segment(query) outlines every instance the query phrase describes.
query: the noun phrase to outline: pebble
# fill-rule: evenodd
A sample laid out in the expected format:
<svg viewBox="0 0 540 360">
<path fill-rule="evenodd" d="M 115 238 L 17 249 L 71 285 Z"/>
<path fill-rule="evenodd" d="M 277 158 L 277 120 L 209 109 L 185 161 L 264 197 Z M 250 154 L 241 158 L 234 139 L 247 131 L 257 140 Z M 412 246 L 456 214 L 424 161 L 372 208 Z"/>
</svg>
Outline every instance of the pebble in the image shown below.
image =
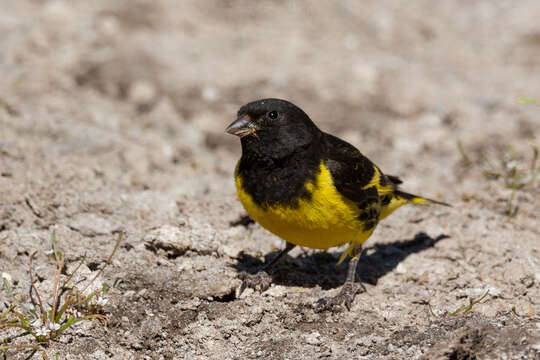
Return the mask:
<svg viewBox="0 0 540 360">
<path fill-rule="evenodd" d="M 129 89 L 128 97 L 131 102 L 137 105 L 145 105 L 154 102 L 157 97 L 158 93 L 156 86 L 151 82 L 147 80 L 137 80 L 132 83 Z"/>
<path fill-rule="evenodd" d="M 188 236 L 177 227 L 169 225 L 165 225 L 153 230 L 144 236 L 144 241 L 151 244 L 175 253 L 180 254 L 184 253 L 190 248 L 192 244 Z"/>
<path fill-rule="evenodd" d="M 110 234 L 117 229 L 110 221 L 95 214 L 91 213 L 82 213 L 74 216 L 70 223 L 69 222 L 69 227 L 79 232 L 83 235 L 88 236 L 94 236 Z"/>
<path fill-rule="evenodd" d="M 311 333 L 306 336 L 306 342 L 311 345 L 319 345 L 321 342 L 320 337 L 320 333 L 315 331 Z"/>
<path fill-rule="evenodd" d="M 283 286 L 277 285 L 273 285 L 262 294 L 263 296 L 278 297 L 285 297 L 287 292 L 286 288 Z"/>
<path fill-rule="evenodd" d="M 407 269 L 405 265 L 402 264 L 404 263 L 400 263 L 396 266 L 395 271 L 395 272 L 399 274 L 403 274 L 407 273 Z"/>
</svg>

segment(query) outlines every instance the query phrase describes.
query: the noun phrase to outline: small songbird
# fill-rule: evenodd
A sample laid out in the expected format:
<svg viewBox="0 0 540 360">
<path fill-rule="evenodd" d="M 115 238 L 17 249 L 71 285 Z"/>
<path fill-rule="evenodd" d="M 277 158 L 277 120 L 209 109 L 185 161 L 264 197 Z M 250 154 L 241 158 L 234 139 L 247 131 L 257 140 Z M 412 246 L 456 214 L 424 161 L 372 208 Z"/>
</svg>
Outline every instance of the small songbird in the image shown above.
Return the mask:
<svg viewBox="0 0 540 360">
<path fill-rule="evenodd" d="M 408 193 L 398 189 L 402 182 L 398 177 L 386 175 L 373 163 L 350 144 L 319 129 L 302 109 L 287 101 L 278 99 L 263 99 L 243 105 L 238 112 L 238 118 L 226 128 L 226 132 L 241 137 L 242 155 L 235 169 L 235 180 L 238 197 L 249 215 L 263 227 L 286 241 L 286 247 L 276 258 L 255 275 L 241 274 L 243 281 L 241 291 L 247 287 L 264 290 L 271 285 L 270 270 L 282 257 L 297 245 L 312 248 L 323 249 L 350 244 L 338 262 L 351 255 L 346 281 L 337 296 L 319 300 L 315 309 L 326 309 L 343 302 L 349 310 L 355 296 L 363 286 L 355 282 L 356 267 L 363 244 L 371 235 L 379 222 L 401 206 L 409 203 L 418 204 L 434 203 L 444 205 L 448 204 Z"/>
</svg>

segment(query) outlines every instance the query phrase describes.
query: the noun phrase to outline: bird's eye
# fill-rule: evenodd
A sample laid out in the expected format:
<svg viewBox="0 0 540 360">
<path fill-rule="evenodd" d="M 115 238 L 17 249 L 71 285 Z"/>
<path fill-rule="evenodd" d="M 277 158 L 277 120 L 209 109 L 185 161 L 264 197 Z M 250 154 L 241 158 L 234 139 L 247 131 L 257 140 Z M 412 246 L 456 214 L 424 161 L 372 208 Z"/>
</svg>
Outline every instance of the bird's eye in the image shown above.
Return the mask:
<svg viewBox="0 0 540 360">
<path fill-rule="evenodd" d="M 279 116 L 278 115 L 277 111 L 271 111 L 268 113 L 268 117 L 271 119 L 275 119 Z"/>
</svg>

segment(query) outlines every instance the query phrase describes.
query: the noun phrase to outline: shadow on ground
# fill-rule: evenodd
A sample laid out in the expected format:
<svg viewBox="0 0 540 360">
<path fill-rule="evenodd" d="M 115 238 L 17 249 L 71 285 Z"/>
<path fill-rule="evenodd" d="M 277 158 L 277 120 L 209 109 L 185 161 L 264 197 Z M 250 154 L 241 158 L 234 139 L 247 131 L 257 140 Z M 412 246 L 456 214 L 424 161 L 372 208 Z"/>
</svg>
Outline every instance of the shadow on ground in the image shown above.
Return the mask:
<svg viewBox="0 0 540 360">
<path fill-rule="evenodd" d="M 341 254 L 337 252 L 320 251 L 309 255 L 303 254 L 295 258 L 286 255 L 276 266 L 273 273 L 273 283 L 287 286 L 314 287 L 318 285 L 325 290 L 341 286 L 345 280 L 348 260 L 337 266 L 337 260 Z M 396 268 L 398 264 L 412 254 L 417 253 L 432 247 L 440 241 L 450 236 L 442 234 L 434 238 L 420 231 L 412 239 L 383 244 L 378 244 L 365 248 L 360 258 L 357 269 L 357 277 L 360 281 L 375 285 L 379 279 Z M 264 264 L 261 260 L 245 253 L 241 253 L 235 268 L 240 272 L 247 272 L 253 274 L 260 270 Z M 279 254 L 278 250 L 265 255 L 265 264 Z"/>
</svg>

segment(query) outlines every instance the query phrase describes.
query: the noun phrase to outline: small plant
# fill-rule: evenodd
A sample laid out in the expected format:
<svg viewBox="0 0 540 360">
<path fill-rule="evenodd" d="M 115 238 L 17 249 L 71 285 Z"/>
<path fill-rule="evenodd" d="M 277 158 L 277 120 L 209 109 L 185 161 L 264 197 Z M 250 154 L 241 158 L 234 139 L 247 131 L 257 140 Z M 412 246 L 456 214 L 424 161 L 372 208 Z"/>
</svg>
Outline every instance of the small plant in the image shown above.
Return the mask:
<svg viewBox="0 0 540 360">
<path fill-rule="evenodd" d="M 65 265 L 66 255 L 57 249 L 56 240 L 56 232 L 52 231 L 51 250 L 46 253 L 54 258 L 54 279 L 51 293 L 48 298 L 44 298 L 36 288 L 33 273 L 33 262 L 36 252 L 31 255 L 29 261 L 29 271 L 30 289 L 27 295 L 15 296 L 7 279 L 3 278 L 4 288 L 13 300 L 6 310 L 0 316 L 0 329 L 14 328 L 21 330 L 18 334 L 3 338 L 0 347 L 0 351 L 31 349 L 34 353 L 74 325 L 86 320 L 97 319 L 106 324 L 103 307 L 107 302 L 107 286 L 92 291 L 88 290 L 96 280 L 102 275 L 104 270 L 110 263 L 122 240 L 122 233 L 119 234 L 114 247 L 105 264 L 86 285 L 73 284 L 73 277 L 84 263 L 86 256 L 82 259 L 70 274 L 66 274 Z M 29 341 L 22 343 L 15 342 L 15 339 L 30 337 Z M 44 359 L 46 358 L 46 353 L 42 352 Z"/>
<path fill-rule="evenodd" d="M 480 168 L 482 173 L 487 180 L 503 180 L 505 187 L 512 190 L 506 202 L 505 215 L 512 217 L 517 215 L 519 206 L 516 199 L 517 191 L 536 186 L 540 172 L 539 155 L 539 144 L 533 140 L 530 143 L 532 154 L 530 163 L 521 157 L 517 155 L 512 146 L 507 146 L 502 149 L 498 149 L 494 151 L 489 151 L 486 149 L 479 149 L 479 151 L 471 151 L 465 147 L 461 141 L 457 141 L 456 145 L 457 149 L 461 156 L 461 164 L 466 168 L 471 169 L 473 164 Z M 529 98 L 520 98 L 516 101 L 521 104 L 540 106 L 540 102 Z"/>
<path fill-rule="evenodd" d="M 520 166 L 519 162 L 513 159 L 512 153 L 512 149 L 508 148 L 503 157 L 503 176 L 505 181 L 505 185 L 512 190 L 505 213 L 509 216 L 513 217 L 517 214 L 518 206 L 514 204 L 515 200 L 516 191 L 530 185 L 535 184 L 537 176 L 540 171 L 540 167 L 537 167 L 537 161 L 539 152 L 537 146 L 532 146 L 532 150 L 533 154 L 531 164 L 529 169 L 523 166 Z"/>
<path fill-rule="evenodd" d="M 516 216 L 518 209 L 516 202 L 516 192 L 527 187 L 535 186 L 537 178 L 540 173 L 540 165 L 538 164 L 539 150 L 537 144 L 531 144 L 532 156 L 529 166 L 523 159 L 519 159 L 516 155 L 512 147 L 508 146 L 502 151 L 496 155 L 491 157 L 484 153 L 481 160 L 483 170 L 482 173 L 487 180 L 491 179 L 495 180 L 502 179 L 506 188 L 511 189 L 511 193 L 507 201 L 507 205 L 504 213 L 511 217 Z M 495 162 L 489 158 L 498 158 Z M 458 150 L 460 146 L 458 143 Z"/>
<path fill-rule="evenodd" d="M 452 312 L 445 311 L 439 315 L 435 314 L 430 304 L 428 302 L 428 308 L 431 315 L 437 317 L 455 316 L 462 315 L 466 314 L 472 311 L 475 305 L 480 304 L 482 300 L 483 300 L 489 295 L 489 291 L 486 291 L 480 298 L 476 299 L 469 298 L 469 304 L 461 306 L 459 308 Z"/>
</svg>

